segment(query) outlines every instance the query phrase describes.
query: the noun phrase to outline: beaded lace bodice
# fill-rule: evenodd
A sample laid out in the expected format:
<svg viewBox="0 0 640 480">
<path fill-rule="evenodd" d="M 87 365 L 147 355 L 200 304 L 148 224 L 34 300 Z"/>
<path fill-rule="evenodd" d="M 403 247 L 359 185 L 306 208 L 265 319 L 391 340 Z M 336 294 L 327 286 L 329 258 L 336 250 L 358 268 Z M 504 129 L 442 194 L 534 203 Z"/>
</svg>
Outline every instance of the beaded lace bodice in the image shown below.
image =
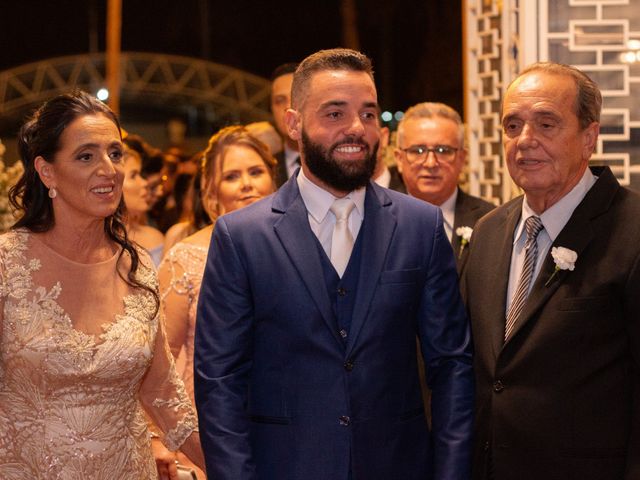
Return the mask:
<svg viewBox="0 0 640 480">
<path fill-rule="evenodd" d="M 194 339 L 197 302 L 208 252 L 206 247 L 184 242 L 178 242 L 166 255 L 159 268 L 161 298 L 167 324 L 169 342 L 174 355 L 179 353 L 177 360 L 177 368 L 183 380 L 188 393 L 193 401 L 194 396 L 193 383 L 193 371 Z"/>
<path fill-rule="evenodd" d="M 176 372 L 166 342 L 163 324 L 158 315 L 154 316 L 155 302 L 148 292 L 130 287 L 118 275 L 117 270 L 128 271 L 128 256 L 115 254 L 110 260 L 95 264 L 78 264 L 57 254 L 30 232 L 19 230 L 0 236 L 0 417 L 0 478 L 12 480 L 33 479 L 81 479 L 102 480 L 158 478 L 142 406 L 165 434 L 164 442 L 171 449 L 177 449 L 196 426 L 195 414 Z M 143 253 L 137 275 L 141 282 L 157 290 L 157 281 L 149 258 Z"/>
</svg>

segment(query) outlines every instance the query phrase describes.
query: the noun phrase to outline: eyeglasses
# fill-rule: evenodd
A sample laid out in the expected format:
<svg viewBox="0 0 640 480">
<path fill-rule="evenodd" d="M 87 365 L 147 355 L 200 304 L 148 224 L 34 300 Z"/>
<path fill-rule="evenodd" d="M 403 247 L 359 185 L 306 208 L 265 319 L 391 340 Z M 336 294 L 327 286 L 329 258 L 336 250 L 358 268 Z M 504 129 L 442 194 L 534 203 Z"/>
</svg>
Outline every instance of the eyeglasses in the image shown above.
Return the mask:
<svg viewBox="0 0 640 480">
<path fill-rule="evenodd" d="M 437 145 L 433 147 L 428 147 L 424 145 L 414 145 L 401 150 L 405 152 L 408 163 L 423 162 L 427 159 L 430 152 L 432 152 L 439 163 L 446 162 L 444 163 L 449 163 L 453 161 L 457 152 L 460 149 L 445 145 Z"/>
</svg>

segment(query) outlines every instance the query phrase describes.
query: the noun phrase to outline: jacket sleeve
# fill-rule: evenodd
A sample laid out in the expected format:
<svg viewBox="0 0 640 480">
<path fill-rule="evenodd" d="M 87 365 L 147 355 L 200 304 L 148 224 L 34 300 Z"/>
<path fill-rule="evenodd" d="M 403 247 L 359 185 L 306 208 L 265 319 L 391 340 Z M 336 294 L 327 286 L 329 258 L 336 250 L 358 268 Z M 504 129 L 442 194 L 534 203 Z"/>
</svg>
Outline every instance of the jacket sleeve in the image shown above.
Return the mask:
<svg viewBox="0 0 640 480">
<path fill-rule="evenodd" d="M 640 282 L 640 254 L 636 258 L 627 282 L 624 294 L 624 312 L 628 327 L 629 335 L 629 342 L 633 365 L 631 369 L 634 375 L 634 391 L 632 407 L 632 417 L 631 433 L 629 442 L 625 480 L 630 480 L 640 478 L 640 295 L 638 295 L 638 286 Z"/>
<path fill-rule="evenodd" d="M 249 422 L 246 409 L 248 394 L 248 379 L 252 364 L 252 343 L 254 310 L 248 278 L 224 220 L 219 218 L 215 227 L 199 296 L 195 338 L 194 375 L 196 404 L 199 417 L 202 444 L 204 450 L 208 476 L 220 480 L 248 480 L 256 478 L 249 437 Z"/>
<path fill-rule="evenodd" d="M 472 349 L 470 327 L 460 295 L 456 270 L 452 249 L 444 231 L 441 214 L 438 209 L 432 251 L 429 255 L 427 279 L 422 293 L 419 322 L 419 335 L 426 368 L 427 383 L 432 391 L 431 403 L 432 415 L 432 444 L 434 452 L 434 479 L 439 480 L 469 479 L 471 474 L 471 460 L 474 396 L 474 379 L 472 365 Z"/>
</svg>

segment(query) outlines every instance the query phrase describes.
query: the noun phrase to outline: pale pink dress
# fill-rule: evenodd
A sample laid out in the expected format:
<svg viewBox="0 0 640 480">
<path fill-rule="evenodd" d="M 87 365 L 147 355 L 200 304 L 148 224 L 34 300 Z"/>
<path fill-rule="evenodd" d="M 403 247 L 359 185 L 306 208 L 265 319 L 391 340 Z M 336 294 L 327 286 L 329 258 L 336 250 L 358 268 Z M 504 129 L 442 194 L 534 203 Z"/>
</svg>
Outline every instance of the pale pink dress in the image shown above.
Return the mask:
<svg viewBox="0 0 640 480">
<path fill-rule="evenodd" d="M 183 380 L 188 393 L 194 403 L 193 370 L 194 342 L 197 302 L 207 257 L 208 249 L 201 246 L 185 242 L 179 242 L 171 248 L 162 261 L 159 268 L 161 298 L 169 333 L 169 341 L 172 352 L 177 356 L 177 369 Z"/>
<path fill-rule="evenodd" d="M 119 262 L 117 254 L 107 261 L 93 264 L 79 264 L 59 255 L 26 230 L 18 230 L 0 236 L 0 409 L 0 478 L 13 480 L 32 479 L 89 479 L 94 480 L 157 479 L 157 471 L 152 452 L 143 407 L 164 433 L 164 443 L 172 450 L 177 449 L 197 426 L 195 413 L 175 369 L 166 341 L 163 323 L 158 315 L 154 315 L 155 304 L 150 293 L 128 286 L 118 275 L 117 269 L 126 274 L 130 262 L 126 253 Z M 142 253 L 137 279 L 157 290 L 156 275 L 147 255 Z"/>
</svg>

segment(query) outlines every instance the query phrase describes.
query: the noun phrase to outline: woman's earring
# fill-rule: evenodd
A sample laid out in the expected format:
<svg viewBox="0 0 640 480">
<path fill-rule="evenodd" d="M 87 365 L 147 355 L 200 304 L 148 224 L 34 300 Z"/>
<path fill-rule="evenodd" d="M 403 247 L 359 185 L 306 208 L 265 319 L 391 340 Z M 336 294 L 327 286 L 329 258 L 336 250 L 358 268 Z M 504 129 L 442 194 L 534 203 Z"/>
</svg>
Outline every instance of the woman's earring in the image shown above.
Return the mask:
<svg viewBox="0 0 640 480">
<path fill-rule="evenodd" d="M 49 198 L 53 199 L 56 198 L 57 194 L 56 188 L 52 186 L 52 187 L 49 188 L 48 193 Z"/>
</svg>

